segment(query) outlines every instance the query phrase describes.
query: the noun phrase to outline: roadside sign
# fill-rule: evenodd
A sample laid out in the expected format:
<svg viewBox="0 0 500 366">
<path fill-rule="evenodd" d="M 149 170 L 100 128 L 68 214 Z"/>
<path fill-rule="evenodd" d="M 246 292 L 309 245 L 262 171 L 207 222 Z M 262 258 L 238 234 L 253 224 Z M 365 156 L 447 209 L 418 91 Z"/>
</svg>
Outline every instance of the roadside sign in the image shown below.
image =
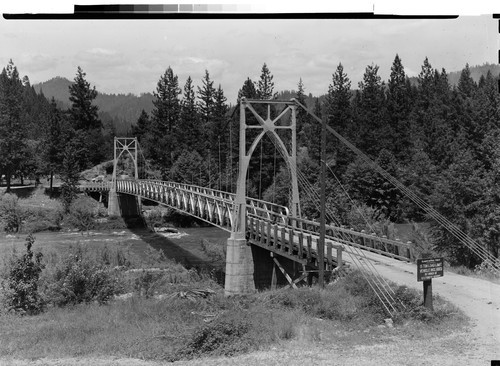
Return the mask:
<svg viewBox="0 0 500 366">
<path fill-rule="evenodd" d="M 424 281 L 443 276 L 443 268 L 444 262 L 443 258 L 427 258 L 423 259 L 417 259 L 417 281 Z"/>
</svg>

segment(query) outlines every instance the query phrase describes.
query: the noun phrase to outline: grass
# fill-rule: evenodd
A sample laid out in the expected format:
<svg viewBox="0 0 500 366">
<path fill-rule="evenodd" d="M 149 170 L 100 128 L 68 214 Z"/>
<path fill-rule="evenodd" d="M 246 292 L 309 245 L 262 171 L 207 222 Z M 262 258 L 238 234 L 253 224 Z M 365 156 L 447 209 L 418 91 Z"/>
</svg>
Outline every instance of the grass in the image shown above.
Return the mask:
<svg viewBox="0 0 500 366">
<path fill-rule="evenodd" d="M 143 256 L 130 259 L 130 268 L 120 270 L 124 292 L 133 291 L 134 295 L 123 300 L 115 300 L 105 306 L 92 303 L 62 307 L 50 307 L 42 314 L 29 317 L 21 317 L 8 313 L 0 315 L 0 354 L 8 358 L 25 359 L 80 357 L 124 357 L 166 361 L 189 360 L 207 357 L 233 356 L 258 350 L 267 350 L 276 345 L 297 342 L 304 348 L 327 344 L 351 346 L 358 344 L 378 344 L 387 340 L 387 328 L 378 328 L 386 316 L 359 273 L 354 273 L 323 289 L 314 288 L 286 289 L 260 292 L 250 296 L 225 297 L 221 286 L 208 277 L 186 269 L 178 264 L 166 259 L 158 252 L 152 249 Z M 463 326 L 464 320 L 457 309 L 440 299 L 435 300 L 436 311 L 431 315 L 419 306 L 420 293 L 400 288 L 396 291 L 400 299 L 408 305 L 408 310 L 395 320 L 395 328 L 401 337 L 422 339 L 431 334 L 453 331 Z M 117 264 L 112 260 L 120 247 L 93 244 L 65 249 L 67 254 L 80 249 L 95 261 L 108 262 L 110 266 Z M 62 253 L 50 254 L 57 246 L 45 246 L 45 260 L 48 267 L 57 265 L 66 254 Z M 191 290 L 208 288 L 214 291 L 206 296 L 190 297 L 185 295 Z M 129 271 L 133 268 L 158 268 L 154 271 Z"/>
<path fill-rule="evenodd" d="M 445 266 L 445 271 L 449 271 L 460 275 L 477 278 L 489 281 L 495 283 L 500 284 L 500 272 L 490 268 L 484 265 L 480 265 L 473 269 L 471 269 L 463 265 L 457 266 Z"/>
<path fill-rule="evenodd" d="M 0 356 L 18 359 L 85 357 L 122 357 L 169 361 L 226 356 L 230 357 L 259 350 L 266 351 L 278 346 L 312 349 L 333 345 L 348 348 L 390 343 L 395 335 L 401 339 L 420 341 L 461 330 L 467 322 L 460 311 L 439 297 L 435 297 L 433 314 L 420 306 L 422 293 L 395 286 L 398 299 L 406 304 L 406 310 L 394 318 L 394 328 L 380 327 L 387 316 L 362 276 L 355 272 L 324 289 L 315 288 L 285 289 L 266 291 L 247 296 L 226 298 L 222 287 L 208 275 L 189 270 L 170 260 L 143 242 L 137 247 L 132 242 L 122 241 L 118 233 L 105 235 L 83 235 L 67 232 L 57 234 L 59 239 L 55 241 L 53 234 L 39 234 L 33 249 L 42 251 L 46 268 L 41 280 L 49 282 L 53 271 L 68 256 L 78 251 L 90 260 L 113 268 L 120 281 L 120 292 L 133 294 L 101 306 L 95 302 L 62 307 L 48 306 L 47 310 L 39 315 L 22 317 L 0 310 Z M 17 238 L 12 237 L 0 244 L 0 274 L 6 272 L 10 256 L 22 253 L 24 246 L 24 234 Z M 223 258 L 222 246 L 204 240 L 202 247 L 208 257 Z M 55 203 L 43 197 L 34 197 L 20 202 L 26 207 L 44 202 L 49 206 Z M 121 223 L 112 221 L 105 224 L 111 228 L 120 227 Z M 198 292 L 206 296 L 190 296 Z"/>
</svg>

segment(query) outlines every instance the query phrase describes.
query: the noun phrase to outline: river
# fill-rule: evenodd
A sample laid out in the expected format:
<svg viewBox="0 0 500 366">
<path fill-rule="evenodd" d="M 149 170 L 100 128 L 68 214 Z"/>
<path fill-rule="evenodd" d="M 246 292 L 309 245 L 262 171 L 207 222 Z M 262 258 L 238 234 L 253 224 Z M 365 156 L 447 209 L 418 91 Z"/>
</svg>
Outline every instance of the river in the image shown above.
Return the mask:
<svg viewBox="0 0 500 366">
<path fill-rule="evenodd" d="M 203 238 L 217 245 L 226 245 L 226 241 L 229 236 L 228 232 L 215 227 L 197 227 L 195 228 L 179 228 L 177 233 L 157 233 L 144 229 L 123 229 L 104 231 L 90 231 L 89 235 L 73 231 L 49 232 L 42 232 L 34 234 L 35 238 L 34 251 L 42 248 L 42 252 L 51 250 L 60 251 L 70 245 L 80 243 L 84 244 L 88 242 L 97 243 L 115 243 L 140 256 L 146 255 L 148 246 L 164 252 L 167 258 L 172 259 L 182 264 L 187 268 L 224 270 L 224 262 L 213 262 L 203 250 L 201 245 Z M 4 259 L 14 247 L 18 253 L 22 252 L 27 233 L 16 235 L 0 235 L 0 254 Z"/>
</svg>

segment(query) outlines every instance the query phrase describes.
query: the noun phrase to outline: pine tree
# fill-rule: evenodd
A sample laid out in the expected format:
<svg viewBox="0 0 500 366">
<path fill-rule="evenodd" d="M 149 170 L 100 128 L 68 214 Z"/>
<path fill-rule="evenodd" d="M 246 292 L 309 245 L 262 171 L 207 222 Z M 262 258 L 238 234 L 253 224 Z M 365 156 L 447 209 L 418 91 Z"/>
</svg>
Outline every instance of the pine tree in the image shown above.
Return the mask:
<svg viewBox="0 0 500 366">
<path fill-rule="evenodd" d="M 477 85 L 471 76 L 470 69 L 468 63 L 467 63 L 462 71 L 459 79 L 458 86 L 457 88 L 459 93 L 465 98 L 471 98 L 475 92 L 477 88 Z"/>
<path fill-rule="evenodd" d="M 97 92 L 85 78 L 86 74 L 79 66 L 73 84 L 69 86 L 70 98 L 72 105 L 68 112 L 77 139 L 79 144 L 83 143 L 80 166 L 84 169 L 97 164 L 103 161 L 105 157 L 105 152 L 102 148 L 105 143 L 102 133 L 102 123 L 98 116 L 98 107 L 92 103 L 97 96 Z"/>
<path fill-rule="evenodd" d="M 0 174 L 5 175 L 7 186 L 6 190 L 10 193 L 11 185 L 11 178 L 18 170 L 22 161 L 26 147 L 24 139 L 25 135 L 25 130 L 21 120 L 21 111 L 23 92 L 23 88 L 18 71 L 11 59 L 8 64 L 2 71 L 0 75 Z"/>
<path fill-rule="evenodd" d="M 296 120 L 297 142 L 298 146 L 305 146 L 307 142 L 306 139 L 305 129 L 307 128 L 307 125 L 311 123 L 311 119 L 309 114 L 302 108 L 298 106 L 296 116 Z M 307 104 L 305 94 L 304 84 L 303 83 L 302 78 L 300 78 L 298 83 L 296 97 L 297 101 L 303 105 L 307 108 Z"/>
<path fill-rule="evenodd" d="M 70 95 L 69 99 L 72 104 L 69 113 L 73 122 L 73 125 L 76 130 L 85 130 L 98 129 L 102 127 L 101 122 L 98 117 L 98 107 L 92 103 L 98 95 L 95 86 L 91 88 L 90 83 L 85 79 L 86 73 L 85 74 L 79 65 L 77 69 L 77 74 L 72 85 L 69 86 Z"/>
<path fill-rule="evenodd" d="M 350 104 L 351 94 L 351 82 L 348 77 L 344 72 L 343 66 L 340 62 L 335 72 L 332 76 L 332 85 L 330 83 L 325 105 L 329 123 L 336 131 L 345 136 L 347 134 L 351 120 L 351 108 Z"/>
<path fill-rule="evenodd" d="M 151 158 L 158 168 L 162 173 L 163 178 L 167 179 L 168 175 L 168 170 L 172 165 L 178 152 L 179 152 L 175 143 L 177 139 L 177 134 L 182 132 L 178 130 L 179 115 L 180 113 L 180 104 L 179 95 L 181 91 L 178 85 L 178 77 L 173 72 L 172 68 L 169 66 L 158 82 L 156 90 L 154 93 L 155 100 L 153 102 L 154 108 L 152 112 L 153 118 L 151 132 L 148 136 L 147 143 L 148 149 Z"/>
<path fill-rule="evenodd" d="M 260 99 L 266 100 L 275 98 L 275 94 L 273 94 L 274 88 L 273 76 L 270 71 L 265 62 L 261 70 L 261 75 L 259 81 L 258 80 L 257 97 Z"/>
<path fill-rule="evenodd" d="M 463 136 L 467 150 L 470 150 L 474 155 L 476 159 L 480 159 L 482 147 L 482 143 L 487 133 L 487 125 L 480 121 L 477 115 L 480 111 L 476 110 L 477 96 L 477 86 L 471 76 L 469 66 L 467 63 L 463 70 L 462 70 L 456 91 L 454 103 L 457 122 L 460 129 L 459 133 Z"/>
<path fill-rule="evenodd" d="M 44 160 L 46 163 L 47 172 L 49 173 L 50 181 L 50 188 L 52 191 L 53 181 L 53 176 L 61 170 L 63 160 L 66 141 L 65 140 L 63 112 L 57 107 L 54 97 L 52 98 L 48 115 L 47 126 L 43 139 L 43 145 L 45 146 L 44 155 Z"/>
<path fill-rule="evenodd" d="M 421 71 L 418 76 L 419 100 L 421 108 L 428 108 L 431 100 L 434 94 L 434 82 L 435 78 L 434 77 L 435 73 L 427 57 L 426 57 L 422 66 Z"/>
<path fill-rule="evenodd" d="M 354 130 L 350 98 L 351 100 L 351 82 L 348 77 L 344 72 L 343 66 L 340 62 L 332 76 L 332 82 L 329 87 L 325 102 L 325 111 L 327 115 L 328 124 L 339 133 L 349 140 L 353 139 L 355 134 Z M 336 140 L 334 142 L 328 141 L 326 151 L 328 159 L 334 158 L 336 162 L 335 170 L 341 175 L 351 159 L 349 150 L 342 144 L 338 144 Z"/>
<path fill-rule="evenodd" d="M 218 189 L 222 189 L 223 181 L 223 176 L 226 175 L 226 165 L 227 161 L 224 158 L 228 153 L 229 148 L 228 143 L 229 132 L 227 128 L 228 124 L 228 120 L 227 115 L 229 108 L 226 103 L 227 99 L 220 84 L 219 85 L 214 96 L 213 122 L 210 131 L 210 142 L 212 159 L 217 163 L 218 181 Z M 226 187 L 228 184 L 226 181 Z"/>
<path fill-rule="evenodd" d="M 391 72 L 386 93 L 387 99 L 387 110 L 391 129 L 393 133 L 391 137 L 391 150 L 396 157 L 400 160 L 405 160 L 409 158 L 407 153 L 411 140 L 410 129 L 410 125 L 408 120 L 408 116 L 411 110 L 411 101 L 408 79 L 405 73 L 401 60 L 397 53 L 391 68 Z"/>
<path fill-rule="evenodd" d="M 80 178 L 80 172 L 83 168 L 82 161 L 79 157 L 85 154 L 85 150 L 82 150 L 81 141 L 79 143 L 78 139 L 73 139 L 67 145 L 64 152 L 60 174 L 62 183 L 61 188 L 61 198 L 64 210 L 68 214 L 71 204 L 77 196 L 78 188 L 78 182 Z"/>
<path fill-rule="evenodd" d="M 202 130 L 201 121 L 196 100 L 193 83 L 191 78 L 189 75 L 184 87 L 183 99 L 181 103 L 180 122 L 181 129 L 189 132 L 184 134 L 178 134 L 181 139 L 184 149 L 195 150 L 201 154 L 203 151 L 205 146 L 202 135 Z"/>
<path fill-rule="evenodd" d="M 200 115 L 204 124 L 209 123 L 213 114 L 214 101 L 215 95 L 215 89 L 213 86 L 213 82 L 210 78 L 208 70 L 205 70 L 205 75 L 202 81 L 202 88 L 198 87 L 198 96 L 199 100 L 198 106 Z"/>
<path fill-rule="evenodd" d="M 248 99 L 253 99 L 257 98 L 257 91 L 255 87 L 255 83 L 249 78 L 246 79 L 241 89 L 239 90 L 238 95 L 238 104 L 242 97 L 244 97 Z"/>
<path fill-rule="evenodd" d="M 141 141 L 151 127 L 151 120 L 149 115 L 143 108 L 141 112 L 141 113 L 135 125 L 132 126 L 131 133 L 133 137 L 137 137 L 138 140 Z"/>
<path fill-rule="evenodd" d="M 313 162 L 319 165 L 321 157 L 321 134 L 322 128 L 321 124 L 316 121 L 311 120 L 311 123 L 307 125 L 304 132 L 305 132 L 306 148 L 307 146 L 309 156 Z M 315 102 L 313 112 L 317 117 L 322 118 L 322 107 L 319 98 L 315 98 Z"/>
<path fill-rule="evenodd" d="M 371 65 L 366 68 L 363 78 L 363 81 L 359 83 L 360 92 L 358 94 L 355 105 L 357 109 L 356 113 L 357 125 L 356 135 L 358 136 L 357 144 L 360 149 L 375 158 L 383 148 L 390 148 L 390 138 L 391 134 L 390 127 L 387 121 L 385 93 L 385 86 L 378 74 L 379 67 L 375 65 Z"/>
</svg>

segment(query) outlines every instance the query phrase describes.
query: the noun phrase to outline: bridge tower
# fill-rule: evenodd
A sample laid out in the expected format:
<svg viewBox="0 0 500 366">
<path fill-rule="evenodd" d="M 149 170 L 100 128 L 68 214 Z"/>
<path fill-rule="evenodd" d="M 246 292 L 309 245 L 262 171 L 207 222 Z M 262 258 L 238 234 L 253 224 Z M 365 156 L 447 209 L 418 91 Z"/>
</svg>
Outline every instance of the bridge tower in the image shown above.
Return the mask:
<svg viewBox="0 0 500 366">
<path fill-rule="evenodd" d="M 138 180 L 138 153 L 139 147 L 137 138 L 132 138 L 114 137 L 114 155 L 113 166 L 112 185 L 109 192 L 108 205 L 108 215 L 113 216 L 120 216 L 120 210 L 117 192 L 117 165 L 120 158 L 124 153 L 128 153 L 132 160 L 134 165 L 134 178 Z"/>
<path fill-rule="evenodd" d="M 291 174 L 292 195 L 291 200 L 291 214 L 295 217 L 300 217 L 300 205 L 297 176 L 297 162 L 296 155 L 297 151 L 296 138 L 296 112 L 297 106 L 294 100 L 289 101 L 269 100 L 250 100 L 242 97 L 240 104 L 239 149 L 239 168 L 231 234 L 227 242 L 225 289 L 225 295 L 247 294 L 255 291 L 254 276 L 254 265 L 251 247 L 246 243 L 246 177 L 251 157 L 260 140 L 267 134 L 280 149 Z M 287 148 L 285 143 L 279 135 L 277 130 L 287 130 L 291 132 L 291 149 Z M 247 138 L 246 134 L 249 129 L 261 130 L 247 151 Z M 271 119 L 271 105 L 282 105 L 286 107 L 276 118 Z M 253 105 L 259 104 L 267 105 L 267 116 L 265 120 L 255 109 Z M 258 121 L 259 125 L 251 125 L 247 123 L 245 113 L 247 108 Z M 291 111 L 291 118 L 289 123 L 276 124 Z"/>
</svg>

